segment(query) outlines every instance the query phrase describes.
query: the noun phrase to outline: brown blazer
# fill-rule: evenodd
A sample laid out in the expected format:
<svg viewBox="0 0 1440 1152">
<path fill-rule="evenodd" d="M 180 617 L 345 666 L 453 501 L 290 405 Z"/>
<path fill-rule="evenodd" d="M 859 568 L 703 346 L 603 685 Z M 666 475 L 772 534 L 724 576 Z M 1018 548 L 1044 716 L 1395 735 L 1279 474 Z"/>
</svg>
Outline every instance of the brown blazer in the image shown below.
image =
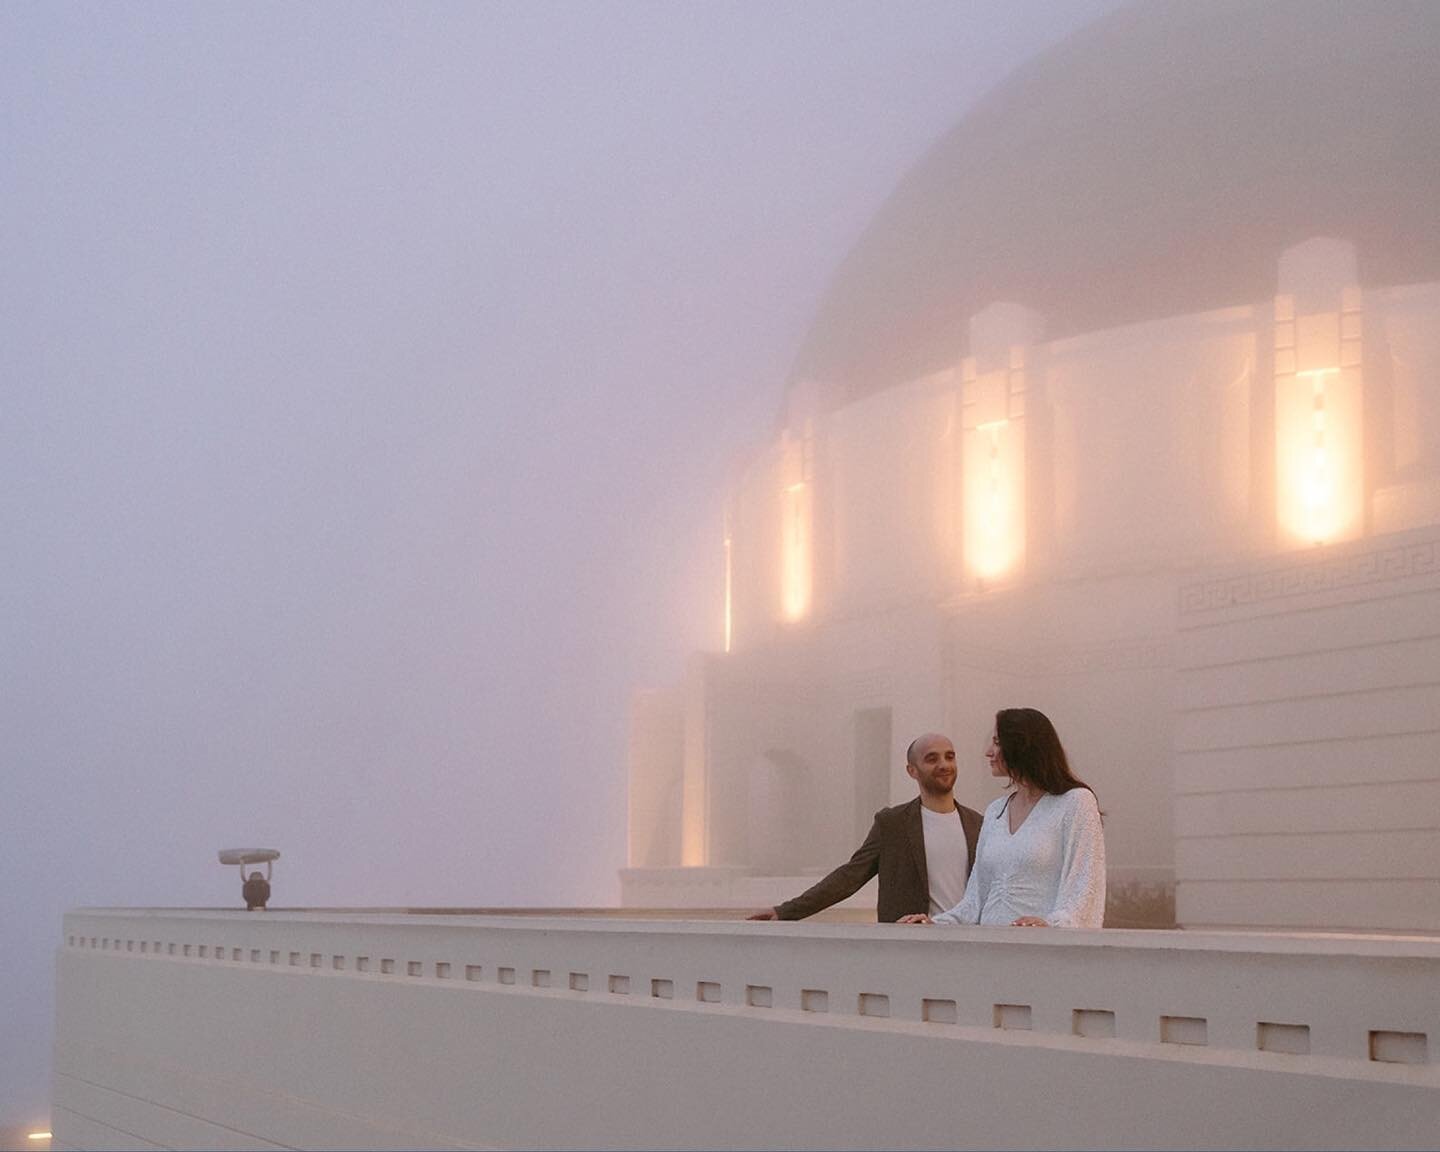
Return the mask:
<svg viewBox="0 0 1440 1152">
<path fill-rule="evenodd" d="M 907 914 L 929 912 L 928 880 L 920 800 L 918 796 L 910 802 L 878 811 L 867 837 L 851 858 L 797 897 L 778 905 L 776 911 L 780 920 L 799 920 L 814 914 L 854 894 L 879 871 L 877 918 L 879 922 L 893 922 Z M 975 810 L 956 804 L 966 837 L 969 871 L 973 872 L 982 816 Z"/>
</svg>

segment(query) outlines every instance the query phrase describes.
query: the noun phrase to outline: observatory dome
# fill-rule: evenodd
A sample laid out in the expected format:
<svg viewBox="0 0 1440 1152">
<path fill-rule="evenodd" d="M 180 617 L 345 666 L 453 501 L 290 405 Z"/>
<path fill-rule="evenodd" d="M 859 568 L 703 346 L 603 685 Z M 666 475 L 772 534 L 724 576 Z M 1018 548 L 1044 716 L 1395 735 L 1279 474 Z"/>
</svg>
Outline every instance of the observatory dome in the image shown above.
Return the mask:
<svg viewBox="0 0 1440 1152">
<path fill-rule="evenodd" d="M 1339 236 L 1357 246 L 1361 287 L 1440 280 L 1440 4 L 1419 1 L 1361 5 L 1319 0 L 1154 0 L 1118 10 L 1018 70 L 983 100 L 908 173 L 841 265 L 797 358 L 791 387 L 805 382 L 829 408 L 957 362 L 965 354 L 968 318 L 996 300 L 1013 301 L 1039 314 L 1051 339 L 1142 321 L 1262 300 L 1274 294 L 1277 256 L 1312 236 Z"/>
</svg>

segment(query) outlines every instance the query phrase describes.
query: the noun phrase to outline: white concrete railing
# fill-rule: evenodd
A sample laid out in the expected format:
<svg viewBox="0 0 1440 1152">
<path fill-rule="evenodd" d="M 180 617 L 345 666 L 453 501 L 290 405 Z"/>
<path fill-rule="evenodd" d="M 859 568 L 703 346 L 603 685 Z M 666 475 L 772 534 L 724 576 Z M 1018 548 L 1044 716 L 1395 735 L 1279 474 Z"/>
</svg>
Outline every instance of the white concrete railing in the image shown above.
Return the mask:
<svg viewBox="0 0 1440 1152">
<path fill-rule="evenodd" d="M 1432 1147 L 1440 1130 L 1440 940 L 1393 937 L 988 929 L 323 912 L 82 911 L 66 915 L 59 967 L 54 1127 L 57 1147 L 875 1146 Z"/>
</svg>

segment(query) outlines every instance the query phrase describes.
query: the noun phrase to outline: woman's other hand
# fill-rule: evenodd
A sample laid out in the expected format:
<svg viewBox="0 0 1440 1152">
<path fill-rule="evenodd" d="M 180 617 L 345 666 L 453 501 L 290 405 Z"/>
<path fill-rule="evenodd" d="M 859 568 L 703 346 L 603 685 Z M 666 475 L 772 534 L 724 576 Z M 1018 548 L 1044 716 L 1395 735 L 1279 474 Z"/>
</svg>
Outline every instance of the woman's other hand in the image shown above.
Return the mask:
<svg viewBox="0 0 1440 1152">
<path fill-rule="evenodd" d="M 896 922 L 903 924 L 933 924 L 934 922 L 929 915 L 923 914 L 910 914 L 902 917 Z"/>
<path fill-rule="evenodd" d="M 1042 918 L 1030 916 L 1025 916 L 1017 919 L 1012 922 L 1012 926 L 1023 927 L 1041 927 L 1048 926 L 1047 921 Z"/>
</svg>

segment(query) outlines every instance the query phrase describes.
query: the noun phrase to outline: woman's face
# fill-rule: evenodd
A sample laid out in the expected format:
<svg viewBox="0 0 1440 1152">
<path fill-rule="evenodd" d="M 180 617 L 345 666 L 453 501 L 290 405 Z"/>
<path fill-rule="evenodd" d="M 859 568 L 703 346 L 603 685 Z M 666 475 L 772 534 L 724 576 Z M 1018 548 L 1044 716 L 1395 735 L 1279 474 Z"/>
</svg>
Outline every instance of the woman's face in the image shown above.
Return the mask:
<svg viewBox="0 0 1440 1152">
<path fill-rule="evenodd" d="M 992 776 L 999 777 L 1008 777 L 1009 773 L 996 736 L 992 733 L 990 740 L 985 753 L 986 758 L 990 765 Z"/>
</svg>

